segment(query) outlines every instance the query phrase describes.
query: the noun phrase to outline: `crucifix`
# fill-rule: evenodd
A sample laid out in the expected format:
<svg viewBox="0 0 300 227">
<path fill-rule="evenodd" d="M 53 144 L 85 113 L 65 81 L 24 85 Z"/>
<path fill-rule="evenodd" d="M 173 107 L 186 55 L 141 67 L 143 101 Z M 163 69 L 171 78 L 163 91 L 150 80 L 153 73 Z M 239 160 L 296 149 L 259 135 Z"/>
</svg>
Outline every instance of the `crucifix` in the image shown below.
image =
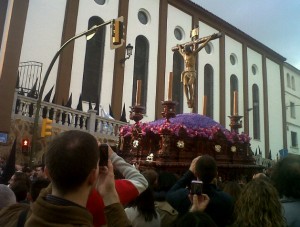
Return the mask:
<svg viewBox="0 0 300 227">
<path fill-rule="evenodd" d="M 196 58 L 199 51 L 207 45 L 210 40 L 216 39 L 221 37 L 221 33 L 216 33 L 206 37 L 200 38 L 199 37 L 199 27 L 195 27 L 190 33 L 191 41 L 181 44 L 177 44 L 174 48 L 173 46 L 172 51 L 177 51 L 177 49 L 182 56 L 183 56 L 184 62 L 184 70 L 181 74 L 181 81 L 183 84 L 184 88 L 184 92 L 187 99 L 187 103 L 189 108 L 194 108 L 195 85 L 196 75 L 196 68 L 195 70 L 196 62 Z"/>
</svg>

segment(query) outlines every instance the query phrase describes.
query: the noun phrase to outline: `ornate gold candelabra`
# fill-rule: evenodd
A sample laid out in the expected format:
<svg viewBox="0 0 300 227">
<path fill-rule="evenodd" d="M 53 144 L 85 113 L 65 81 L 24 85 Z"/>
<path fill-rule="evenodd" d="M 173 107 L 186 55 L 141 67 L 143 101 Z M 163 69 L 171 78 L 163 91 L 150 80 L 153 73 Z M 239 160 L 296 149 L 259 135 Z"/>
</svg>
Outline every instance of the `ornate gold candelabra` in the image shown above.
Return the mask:
<svg viewBox="0 0 300 227">
<path fill-rule="evenodd" d="M 175 107 L 177 104 L 177 102 L 170 100 L 165 100 L 167 101 L 162 101 L 163 111 L 162 113 L 161 111 L 162 116 L 167 119 L 166 120 L 167 122 L 171 122 L 170 121 L 169 119 L 175 117 L 176 115 L 175 111 Z"/>
<path fill-rule="evenodd" d="M 140 120 L 144 118 L 143 117 L 145 113 L 145 107 L 144 107 L 140 105 L 136 105 L 134 106 L 130 106 L 130 119 L 135 121 L 135 124 L 131 127 L 133 127 L 132 133 L 131 146 L 131 152 L 136 158 L 136 163 L 138 163 L 142 155 L 142 142 L 141 129 L 139 123 Z"/>
<path fill-rule="evenodd" d="M 227 116 L 230 118 L 230 122 L 229 126 L 231 127 L 231 132 L 234 132 L 239 133 L 238 131 L 240 127 L 241 129 L 242 125 L 242 120 L 240 120 L 244 117 L 242 116 L 236 115 Z"/>
<path fill-rule="evenodd" d="M 139 122 L 142 118 L 143 120 L 143 117 L 145 113 L 145 107 L 138 105 L 134 105 L 136 106 L 130 106 L 130 119 L 135 121 L 135 124 Z"/>
<path fill-rule="evenodd" d="M 168 130 L 166 130 L 161 136 L 162 140 L 161 141 L 161 148 L 159 152 L 158 153 L 159 157 L 163 159 L 169 157 L 169 155 L 171 143 L 170 131 Z M 166 118 L 166 122 L 170 123 L 170 118 L 174 118 L 176 115 L 175 111 L 175 107 L 177 104 L 178 103 L 169 99 L 161 102 L 163 107 L 163 111 L 161 113 L 164 118 Z"/>
</svg>

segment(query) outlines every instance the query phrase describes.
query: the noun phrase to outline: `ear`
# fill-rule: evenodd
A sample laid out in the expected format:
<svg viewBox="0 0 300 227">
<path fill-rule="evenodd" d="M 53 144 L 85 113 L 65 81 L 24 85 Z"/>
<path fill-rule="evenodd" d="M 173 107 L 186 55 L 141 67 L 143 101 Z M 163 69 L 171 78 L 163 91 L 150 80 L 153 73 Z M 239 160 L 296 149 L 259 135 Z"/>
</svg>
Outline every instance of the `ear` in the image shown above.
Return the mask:
<svg viewBox="0 0 300 227">
<path fill-rule="evenodd" d="M 33 202 L 32 197 L 30 193 L 27 193 L 27 197 L 26 195 L 27 199 L 27 201 Z"/>
<path fill-rule="evenodd" d="M 96 168 L 92 169 L 92 170 L 89 175 L 87 181 L 89 185 L 94 185 L 98 176 L 98 170 L 99 169 Z"/>
<path fill-rule="evenodd" d="M 52 180 L 50 174 L 49 175 L 49 171 L 47 167 L 48 166 L 45 166 L 44 171 L 45 174 L 50 181 Z"/>
</svg>

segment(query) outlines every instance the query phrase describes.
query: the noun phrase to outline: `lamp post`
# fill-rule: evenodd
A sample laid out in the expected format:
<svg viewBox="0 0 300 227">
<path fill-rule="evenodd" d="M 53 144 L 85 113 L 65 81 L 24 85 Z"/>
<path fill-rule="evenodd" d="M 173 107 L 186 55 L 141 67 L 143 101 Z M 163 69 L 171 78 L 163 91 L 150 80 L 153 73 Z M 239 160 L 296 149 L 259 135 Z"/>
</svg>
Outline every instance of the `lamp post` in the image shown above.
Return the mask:
<svg viewBox="0 0 300 227">
<path fill-rule="evenodd" d="M 55 62 L 62 51 L 67 45 L 76 39 L 85 35 L 86 35 L 88 40 L 92 38 L 99 28 L 107 25 L 111 23 L 112 23 L 113 19 L 109 21 L 105 22 L 102 24 L 93 26 L 93 27 L 71 38 L 63 44 L 54 56 L 46 72 L 41 86 L 36 105 L 36 109 L 34 119 L 33 131 L 32 142 L 32 148 L 30 152 L 30 156 L 29 165 L 32 166 L 33 154 L 37 153 L 36 152 L 36 150 L 38 131 L 38 125 L 40 113 L 41 105 L 42 98 L 45 87 L 47 80 Z"/>
<path fill-rule="evenodd" d="M 125 61 L 129 59 L 132 54 L 133 46 L 129 43 L 126 47 L 126 55 L 128 56 L 120 60 L 120 62 L 122 65 L 123 68 L 125 64 Z"/>
</svg>

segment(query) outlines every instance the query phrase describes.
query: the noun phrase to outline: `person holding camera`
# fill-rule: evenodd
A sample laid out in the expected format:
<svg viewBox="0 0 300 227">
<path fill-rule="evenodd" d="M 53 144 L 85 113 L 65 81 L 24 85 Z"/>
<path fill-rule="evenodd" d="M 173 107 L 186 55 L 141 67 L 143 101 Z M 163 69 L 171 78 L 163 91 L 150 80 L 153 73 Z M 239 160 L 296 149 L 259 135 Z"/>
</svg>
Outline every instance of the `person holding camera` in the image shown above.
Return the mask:
<svg viewBox="0 0 300 227">
<path fill-rule="evenodd" d="M 122 157 L 118 156 L 116 152 L 114 152 L 110 146 L 106 144 L 99 144 L 100 158 L 106 157 L 106 161 L 102 160 L 99 164 L 105 166 L 109 159 L 112 164 L 115 170 L 117 170 L 125 179 L 115 179 L 115 187 L 119 197 L 120 203 L 124 206 L 136 199 L 140 194 L 146 190 L 148 186 L 148 182 L 144 176 L 134 167 L 130 164 L 125 161 Z M 108 223 L 105 217 L 105 206 L 104 201 L 102 196 L 96 188 L 94 188 L 91 193 L 88 199 L 87 205 L 87 209 L 92 213 L 93 217 L 93 222 L 95 227 L 104 226 Z"/>
<path fill-rule="evenodd" d="M 119 199 L 115 186 L 113 166 L 110 160 L 108 160 L 108 165 L 99 167 L 99 151 L 97 141 L 91 134 L 76 130 L 64 132 L 55 137 L 45 155 L 45 172 L 48 178 L 51 179 L 51 185 L 39 195 L 38 199 L 33 203 L 30 217 L 26 221 L 25 226 L 93 226 L 93 216 L 86 208 L 87 201 L 91 191 L 94 186 L 102 197 L 105 208 L 104 209 L 107 221 L 107 226 L 115 226 L 126 227 L 130 225 Z"/>
<path fill-rule="evenodd" d="M 180 215 L 187 213 L 190 209 L 192 204 L 190 198 L 189 200 L 190 191 L 188 188 L 193 180 L 197 178 L 198 180 L 203 182 L 202 188 L 201 197 L 207 204 L 206 204 L 204 212 L 210 216 L 217 226 L 225 226 L 231 223 L 234 207 L 233 197 L 222 191 L 213 183 L 213 179 L 217 177 L 217 166 L 214 158 L 208 155 L 204 155 L 195 158 L 190 165 L 189 169 L 177 182 L 170 190 L 167 195 L 167 201 L 178 211 Z M 199 198 L 193 196 L 194 205 Z M 203 194 L 207 194 L 208 198 L 204 197 L 203 198 Z"/>
</svg>

